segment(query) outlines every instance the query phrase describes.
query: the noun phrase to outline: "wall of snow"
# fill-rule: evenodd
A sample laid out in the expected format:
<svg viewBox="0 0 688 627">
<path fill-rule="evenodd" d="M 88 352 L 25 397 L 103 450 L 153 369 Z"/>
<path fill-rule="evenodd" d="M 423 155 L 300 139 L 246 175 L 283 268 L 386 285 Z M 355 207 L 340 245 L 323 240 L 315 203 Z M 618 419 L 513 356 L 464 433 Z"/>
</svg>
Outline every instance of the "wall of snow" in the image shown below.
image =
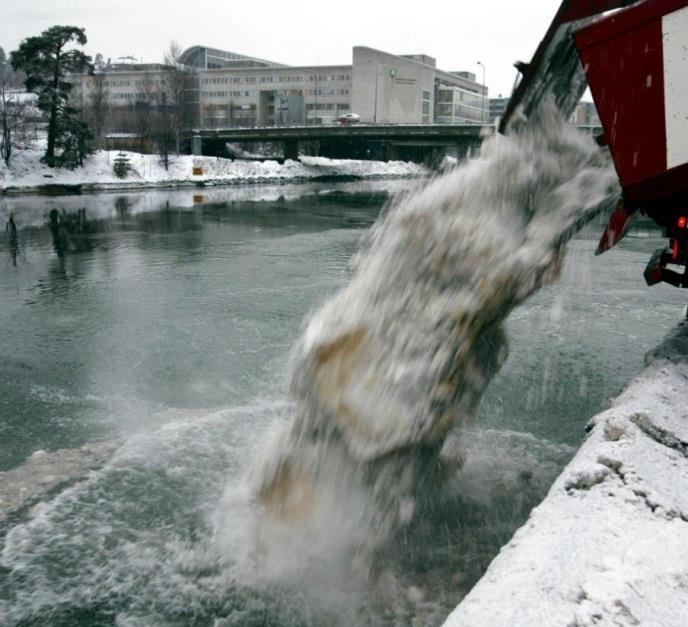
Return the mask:
<svg viewBox="0 0 688 627">
<path fill-rule="evenodd" d="M 607 410 L 591 420 L 586 441 L 526 523 L 496 557 L 481 580 L 447 619 L 443 627 L 506 627 L 624 625 L 683 627 L 688 624 L 688 321 L 679 325 L 656 350 L 646 356 L 647 366 Z"/>
</svg>

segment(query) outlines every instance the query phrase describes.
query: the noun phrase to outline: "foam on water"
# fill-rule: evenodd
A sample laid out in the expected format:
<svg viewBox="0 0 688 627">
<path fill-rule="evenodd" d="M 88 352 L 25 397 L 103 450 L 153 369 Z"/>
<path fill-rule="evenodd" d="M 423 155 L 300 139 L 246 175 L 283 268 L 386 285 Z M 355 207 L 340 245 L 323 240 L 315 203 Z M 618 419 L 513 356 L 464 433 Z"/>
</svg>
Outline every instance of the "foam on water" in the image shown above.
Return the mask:
<svg viewBox="0 0 688 627">
<path fill-rule="evenodd" d="M 199 617 L 238 615 L 253 604 L 264 605 L 270 594 L 251 589 L 250 570 L 245 569 L 238 585 L 235 563 L 242 563 L 242 550 L 231 558 L 218 553 L 209 524 L 227 477 L 238 479 L 255 439 L 254 431 L 287 414 L 284 401 L 264 401 L 256 404 L 171 420 L 152 429 L 139 431 L 119 444 L 107 463 L 78 477 L 82 480 L 32 508 L 26 521 L 0 531 L 4 539 L 0 560 L 0 624 L 90 625 L 95 624 L 162 624 Z M 234 536 L 247 547 L 252 529 L 244 524 L 251 506 L 245 498 L 231 517 Z M 60 451 L 35 456 L 51 458 L 51 472 L 64 474 L 78 463 L 77 451 Z M 30 478 L 34 463 L 15 469 L 14 474 Z M 86 449 L 81 459 L 83 465 L 90 460 Z M 274 606 L 280 605 L 278 590 Z"/>
<path fill-rule="evenodd" d="M 421 624 L 438 624 L 457 602 L 457 591 L 469 586 L 511 529 L 513 515 L 528 511 L 570 453 L 570 449 L 511 432 L 473 430 L 464 434 L 466 465 L 441 488 L 442 514 L 431 511 L 437 502 L 421 506 L 421 515 L 398 536 L 404 551 L 389 551 L 374 583 L 352 577 L 346 547 L 333 533 L 319 539 L 294 533 L 292 528 L 257 512 L 240 474 L 257 441 L 256 426 L 285 421 L 292 409 L 283 403 L 264 403 L 218 411 L 186 420 L 179 418 L 122 442 L 110 461 L 52 499 L 36 505 L 25 521 L 8 529 L 0 559 L 0 625 L 170 625 L 191 624 L 224 626 L 369 625 L 410 624 L 414 617 L 423 617 Z M 481 461 L 489 456 L 492 460 L 487 473 Z M 333 521 L 333 529 L 342 529 L 346 521 Z M 478 533 L 463 533 L 466 526 L 478 528 Z M 51 455 L 55 463 L 66 454 L 57 452 Z M 511 499 L 517 489 L 519 501 Z"/>
<path fill-rule="evenodd" d="M 349 285 L 322 306 L 309 320 L 293 354 L 291 391 L 296 407 L 293 422 L 266 453 L 255 471 L 256 492 L 264 507 L 276 517 L 308 528 L 311 537 L 336 534 L 338 544 L 349 542 L 357 556 L 370 555 L 413 517 L 419 497 L 437 488 L 439 462 L 455 463 L 453 450 L 443 446 L 450 430 L 474 414 L 483 392 L 508 355 L 504 322 L 515 306 L 559 275 L 566 243 L 584 223 L 619 200 L 619 188 L 611 162 L 590 138 L 569 127 L 553 109 L 546 107 L 514 134 L 486 141 L 481 158 L 438 179 L 395 204 L 372 230 L 367 244 L 355 261 L 355 273 Z"/>
</svg>

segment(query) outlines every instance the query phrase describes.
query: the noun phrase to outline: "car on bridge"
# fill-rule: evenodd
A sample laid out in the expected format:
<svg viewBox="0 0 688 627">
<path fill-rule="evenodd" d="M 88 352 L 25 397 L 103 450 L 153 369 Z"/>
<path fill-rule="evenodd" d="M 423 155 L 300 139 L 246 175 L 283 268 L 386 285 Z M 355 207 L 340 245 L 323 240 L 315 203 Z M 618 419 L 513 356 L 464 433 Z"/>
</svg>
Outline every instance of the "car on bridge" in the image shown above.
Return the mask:
<svg viewBox="0 0 688 627">
<path fill-rule="evenodd" d="M 337 117 L 336 122 L 343 126 L 346 126 L 359 123 L 361 119 L 359 114 L 349 112 Z"/>
</svg>

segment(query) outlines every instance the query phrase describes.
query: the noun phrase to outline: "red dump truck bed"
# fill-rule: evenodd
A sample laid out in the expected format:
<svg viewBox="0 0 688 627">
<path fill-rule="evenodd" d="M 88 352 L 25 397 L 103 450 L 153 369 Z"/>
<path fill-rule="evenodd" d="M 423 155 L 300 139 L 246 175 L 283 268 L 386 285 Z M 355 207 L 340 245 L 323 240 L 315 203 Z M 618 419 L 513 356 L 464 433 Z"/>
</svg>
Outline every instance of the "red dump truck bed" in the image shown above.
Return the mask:
<svg viewBox="0 0 688 627">
<path fill-rule="evenodd" d="M 602 141 L 608 145 L 623 189 L 623 202 L 612 215 L 597 252 L 603 252 L 620 240 L 634 212 L 643 211 L 664 228 L 670 246 L 657 250 L 644 274 L 649 284 L 665 281 L 679 287 L 688 287 L 688 46 L 688 0 L 564 0 L 530 64 L 517 64 L 524 77 L 515 89 L 500 126 L 500 132 L 507 134 L 522 117 L 527 118 L 545 98 L 552 99 L 565 116 L 569 116 L 589 84 L 603 127 Z M 667 263 L 685 266 L 683 273 L 667 269 Z"/>
</svg>

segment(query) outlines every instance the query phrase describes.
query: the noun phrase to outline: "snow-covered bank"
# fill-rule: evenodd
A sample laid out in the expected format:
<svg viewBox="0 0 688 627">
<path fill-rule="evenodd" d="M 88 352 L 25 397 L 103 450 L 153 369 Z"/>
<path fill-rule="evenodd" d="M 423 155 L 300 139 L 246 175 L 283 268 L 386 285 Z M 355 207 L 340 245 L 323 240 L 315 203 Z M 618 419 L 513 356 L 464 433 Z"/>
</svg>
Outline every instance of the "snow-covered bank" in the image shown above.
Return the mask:
<svg viewBox="0 0 688 627">
<path fill-rule="evenodd" d="M 394 161 L 389 162 L 352 160 L 337 160 L 318 157 L 303 157 L 297 161 L 288 160 L 281 164 L 276 161 L 245 161 L 185 155 L 171 157 L 169 169 L 165 170 L 158 156 L 135 153 L 126 153 L 130 164 L 130 171 L 125 178 L 118 178 L 114 171 L 114 161 L 118 151 L 98 151 L 88 157 L 83 167 L 72 170 L 49 168 L 40 162 L 42 150 L 27 150 L 14 153 L 9 169 L 0 161 L 0 192 L 26 192 L 39 191 L 42 186 L 50 185 L 69 186 L 80 186 L 84 191 L 197 185 L 217 185 L 241 183 L 288 182 L 315 180 L 327 177 L 351 178 L 410 177 L 425 176 L 430 172 L 424 167 L 415 163 Z M 194 168 L 202 168 L 202 174 L 193 174 Z"/>
<path fill-rule="evenodd" d="M 654 351 L 647 356 L 647 367 L 614 402 L 612 407 L 590 421 L 590 432 L 584 444 L 551 488 L 550 493 L 492 563 L 484 576 L 445 622 L 445 627 L 502 627 L 622 625 L 685 626 L 688 615 L 688 419 L 688 322 L 683 323 Z"/>
</svg>

